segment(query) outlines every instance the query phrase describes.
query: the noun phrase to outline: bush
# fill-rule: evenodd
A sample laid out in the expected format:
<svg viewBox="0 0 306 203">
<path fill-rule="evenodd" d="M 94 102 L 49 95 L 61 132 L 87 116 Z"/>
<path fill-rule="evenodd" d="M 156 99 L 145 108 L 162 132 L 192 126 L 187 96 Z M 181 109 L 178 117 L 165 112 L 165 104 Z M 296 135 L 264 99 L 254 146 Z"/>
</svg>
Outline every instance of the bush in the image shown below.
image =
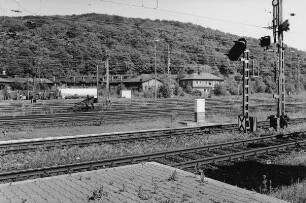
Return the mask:
<svg viewBox="0 0 306 203">
<path fill-rule="evenodd" d="M 133 97 L 138 97 L 136 98 L 144 97 L 144 93 L 143 92 L 139 92 L 135 90 L 132 92 Z"/>
<path fill-rule="evenodd" d="M 202 96 L 202 92 L 198 90 L 194 90 L 193 92 L 192 90 L 192 95 L 195 96 Z"/>
<path fill-rule="evenodd" d="M 169 84 L 170 83 L 164 83 L 163 85 L 159 87 L 158 92 L 159 97 L 168 98 L 170 98 L 172 93 L 171 92 L 171 88 Z"/>
<path fill-rule="evenodd" d="M 154 98 L 154 91 L 150 90 L 145 90 L 144 92 L 143 90 L 143 94 L 144 98 Z"/>
<path fill-rule="evenodd" d="M 185 88 L 185 92 L 188 94 L 191 94 L 192 92 L 193 91 L 191 86 L 189 84 L 186 89 Z"/>
<path fill-rule="evenodd" d="M 237 95 L 238 93 L 238 85 L 237 87 L 233 85 L 232 84 L 229 88 L 229 90 L 228 90 L 231 95 Z"/>
<path fill-rule="evenodd" d="M 286 87 L 286 92 L 290 92 L 291 94 L 295 92 L 296 90 L 295 85 L 293 84 L 287 84 Z"/>
<path fill-rule="evenodd" d="M 221 84 L 217 84 L 214 89 L 213 91 L 214 95 L 219 96 L 224 96 L 228 93 L 227 92 L 225 85 Z"/>
<path fill-rule="evenodd" d="M 256 93 L 261 93 L 265 92 L 265 91 L 267 87 L 267 86 L 263 81 L 262 79 L 259 79 L 255 81 L 254 88 L 253 88 Z"/>
<path fill-rule="evenodd" d="M 184 92 L 182 87 L 181 87 L 177 84 L 176 83 L 173 91 L 173 94 L 176 96 L 184 96 Z"/>
</svg>

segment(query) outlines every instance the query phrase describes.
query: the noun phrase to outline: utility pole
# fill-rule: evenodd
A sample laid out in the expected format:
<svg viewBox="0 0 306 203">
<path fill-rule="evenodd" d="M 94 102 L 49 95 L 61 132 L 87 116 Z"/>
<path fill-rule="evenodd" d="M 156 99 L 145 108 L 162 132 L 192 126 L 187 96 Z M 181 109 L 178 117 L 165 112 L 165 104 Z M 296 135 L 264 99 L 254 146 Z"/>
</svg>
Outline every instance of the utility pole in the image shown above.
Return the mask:
<svg viewBox="0 0 306 203">
<path fill-rule="evenodd" d="M 36 62 L 34 59 L 32 63 L 33 78 L 33 96 L 32 101 L 33 103 L 36 102 L 36 71 L 37 73 L 35 66 Z"/>
<path fill-rule="evenodd" d="M 157 55 L 156 51 L 157 53 L 157 42 L 160 40 L 153 40 L 155 41 L 155 45 L 154 49 L 155 48 L 154 57 L 154 61 L 155 63 L 154 68 L 155 72 L 154 70 L 155 76 L 155 83 L 154 87 L 155 85 L 154 90 L 154 99 L 156 102 L 157 96 L 157 64 L 156 59 Z"/>
<path fill-rule="evenodd" d="M 170 47 L 168 43 L 167 45 L 168 51 L 168 55 L 167 68 L 167 73 L 170 80 Z"/>
<path fill-rule="evenodd" d="M 107 104 L 110 100 L 110 96 L 109 85 L 109 58 L 108 55 L 105 62 L 106 72 L 106 89 L 107 93 L 106 100 Z"/>
<path fill-rule="evenodd" d="M 300 90 L 300 66 L 299 59 L 297 56 L 297 90 L 298 94 Z"/>
<path fill-rule="evenodd" d="M 38 85 L 39 97 L 41 97 L 41 93 L 40 95 L 41 91 L 41 72 L 40 63 L 38 67 L 37 66 L 38 78 Z M 37 98 L 40 99 L 42 98 Z"/>
<path fill-rule="evenodd" d="M 99 67 L 97 63 L 96 68 L 96 78 L 97 92 L 97 104 L 99 100 Z"/>
<path fill-rule="evenodd" d="M 283 16 L 282 9 L 283 11 L 282 4 L 282 0 L 274 0 L 272 1 L 273 7 L 273 20 L 274 38 L 274 42 L 277 43 L 278 62 L 278 82 L 277 80 L 278 86 L 278 95 L 276 95 L 277 101 L 277 118 L 280 118 L 280 116 L 284 116 L 285 112 L 285 85 L 284 64 L 284 60 L 283 39 L 283 33 L 280 29 L 280 26 L 283 21 Z M 277 38 L 277 42 L 276 41 Z"/>
<path fill-rule="evenodd" d="M 277 77 L 277 83 L 278 95 L 274 95 L 277 100 L 277 111 L 276 118 L 271 117 L 271 127 L 273 127 L 277 130 L 284 127 L 285 126 L 287 121 L 285 119 L 286 115 L 285 114 L 285 81 L 284 58 L 283 35 L 283 31 L 285 31 L 289 30 L 289 24 L 288 20 L 284 21 L 283 20 L 283 0 L 274 0 L 272 1 L 273 9 L 273 28 L 274 42 L 277 46 L 278 60 L 277 65 L 278 63 L 276 79 Z"/>
</svg>

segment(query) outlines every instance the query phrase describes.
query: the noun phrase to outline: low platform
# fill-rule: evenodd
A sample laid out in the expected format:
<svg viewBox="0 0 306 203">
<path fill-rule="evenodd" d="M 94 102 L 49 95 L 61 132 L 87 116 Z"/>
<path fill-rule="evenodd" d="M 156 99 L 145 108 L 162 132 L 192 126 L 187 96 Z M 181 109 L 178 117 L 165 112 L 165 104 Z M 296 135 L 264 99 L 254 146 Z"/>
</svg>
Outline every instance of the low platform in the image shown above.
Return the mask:
<svg viewBox="0 0 306 203">
<path fill-rule="evenodd" d="M 149 203 L 172 202 L 178 203 L 182 202 L 195 203 L 214 203 L 218 202 L 245 203 L 258 203 L 262 202 L 269 203 L 283 203 L 284 201 L 233 186 L 217 181 L 205 177 L 204 180 L 200 177 L 191 173 L 153 162 L 91 171 L 45 178 L 29 180 L 14 183 L 0 184 L 0 202 L 3 203 L 19 203 L 23 202 L 28 203 L 78 203 L 93 202 L 116 203 Z"/>
<path fill-rule="evenodd" d="M 215 123 L 210 123 L 204 122 L 200 123 L 192 121 L 180 121 L 179 123 L 188 127 L 195 127 L 208 126 L 212 126 L 221 125 L 223 124 Z"/>
</svg>

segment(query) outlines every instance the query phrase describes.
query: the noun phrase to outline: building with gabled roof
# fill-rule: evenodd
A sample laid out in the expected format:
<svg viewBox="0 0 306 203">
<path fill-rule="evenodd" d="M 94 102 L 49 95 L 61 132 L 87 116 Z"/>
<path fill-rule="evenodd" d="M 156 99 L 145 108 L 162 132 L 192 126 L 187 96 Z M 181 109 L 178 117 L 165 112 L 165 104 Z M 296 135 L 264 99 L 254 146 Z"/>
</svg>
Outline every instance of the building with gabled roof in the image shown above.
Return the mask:
<svg viewBox="0 0 306 203">
<path fill-rule="evenodd" d="M 195 74 L 187 75 L 181 79 L 180 80 L 179 82 L 181 87 L 186 88 L 189 86 L 194 90 L 199 90 L 202 94 L 203 95 L 207 95 L 214 89 L 215 85 L 220 83 L 224 81 L 224 79 L 209 73 L 193 73 Z"/>
<path fill-rule="evenodd" d="M 163 84 L 161 79 L 159 78 L 158 78 L 155 80 L 155 76 L 146 74 L 143 74 L 138 76 L 132 75 L 111 75 L 109 78 L 109 80 L 110 88 L 114 88 L 122 84 L 128 89 L 130 90 L 134 90 L 138 91 L 147 90 L 155 88 L 155 82 L 156 80 L 156 84 L 157 88 L 161 86 Z M 106 77 L 103 77 L 103 82 L 106 83 Z"/>
</svg>

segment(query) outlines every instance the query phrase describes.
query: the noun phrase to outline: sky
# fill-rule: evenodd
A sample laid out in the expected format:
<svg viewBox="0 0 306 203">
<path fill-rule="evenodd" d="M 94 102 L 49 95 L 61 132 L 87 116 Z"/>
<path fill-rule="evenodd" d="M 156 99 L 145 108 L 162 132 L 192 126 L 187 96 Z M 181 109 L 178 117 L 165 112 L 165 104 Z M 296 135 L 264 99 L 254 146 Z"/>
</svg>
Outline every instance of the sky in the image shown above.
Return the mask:
<svg viewBox="0 0 306 203">
<path fill-rule="evenodd" d="M 189 22 L 236 35 L 253 37 L 258 39 L 261 37 L 268 35 L 272 36 L 272 31 L 263 27 L 271 26 L 272 18 L 272 0 L 0 0 L 0 16 L 48 15 L 65 15 L 91 13 L 95 13 L 117 15 L 127 17 L 171 20 L 185 22 Z M 290 25 L 290 30 L 284 33 L 284 43 L 295 48 L 306 51 L 306 0 L 283 0 L 283 20 L 289 19 Z M 295 16 L 288 15 L 293 12 Z"/>
</svg>

